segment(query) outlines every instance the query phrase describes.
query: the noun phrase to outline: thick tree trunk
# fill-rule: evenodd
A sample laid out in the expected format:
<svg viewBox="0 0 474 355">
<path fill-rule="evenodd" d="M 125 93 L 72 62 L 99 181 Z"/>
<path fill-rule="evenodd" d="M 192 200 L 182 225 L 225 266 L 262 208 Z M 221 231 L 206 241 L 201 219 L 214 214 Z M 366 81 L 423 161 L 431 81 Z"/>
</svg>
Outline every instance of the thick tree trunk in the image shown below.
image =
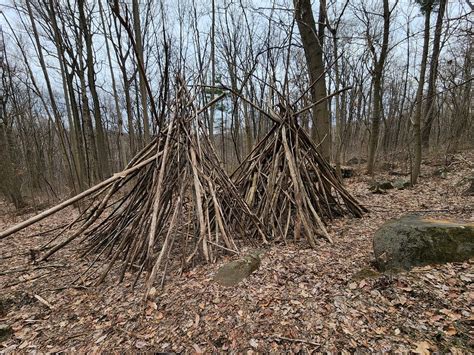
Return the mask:
<svg viewBox="0 0 474 355">
<path fill-rule="evenodd" d="M 378 60 L 376 57 L 376 53 L 372 44 L 371 49 L 374 59 L 373 82 L 373 101 L 372 122 L 369 143 L 369 153 L 367 165 L 367 174 L 373 174 L 375 165 L 375 161 L 378 145 L 381 118 L 382 116 L 382 79 L 384 67 L 388 51 L 388 46 L 390 26 L 390 14 L 388 0 L 383 0 L 383 11 L 384 25 L 382 45 Z"/>
<path fill-rule="evenodd" d="M 325 1 L 321 0 L 320 7 L 319 30 L 317 31 L 310 0 L 294 0 L 295 14 L 295 18 L 297 22 L 303 45 L 310 79 L 312 101 L 315 102 L 327 96 L 326 89 L 326 83 L 324 73 L 325 69 L 323 55 L 323 45 L 325 17 Z M 312 137 L 325 159 L 330 160 L 331 143 L 330 128 L 330 119 L 326 100 L 324 102 L 314 107 L 312 111 L 313 115 Z"/>
<path fill-rule="evenodd" d="M 215 0 L 212 0 L 211 17 L 212 15 L 211 24 L 211 47 L 210 51 L 211 61 L 211 86 L 213 87 L 211 90 L 211 94 L 210 101 L 214 100 L 215 95 L 214 94 L 214 87 L 216 84 L 216 67 L 215 44 Z M 214 104 L 210 109 L 209 123 L 208 124 L 209 135 L 211 142 L 214 142 L 214 133 L 215 113 L 215 109 Z"/>
<path fill-rule="evenodd" d="M 381 79 L 378 73 L 374 79 L 373 88 L 373 97 L 372 104 L 373 102 L 372 114 L 372 119 L 371 130 L 369 140 L 369 151 L 367 171 L 368 174 L 373 174 L 374 169 L 375 165 L 375 158 L 377 151 L 380 132 L 381 112 Z"/>
<path fill-rule="evenodd" d="M 89 184 L 96 182 L 100 176 L 99 172 L 97 148 L 96 145 L 95 137 L 89 105 L 89 100 L 87 94 L 86 83 L 82 58 L 82 49 L 79 47 L 79 67 L 77 71 L 77 74 L 79 78 L 82 109 L 82 123 L 84 131 L 86 157 L 88 164 L 88 172 Z"/>
<path fill-rule="evenodd" d="M 336 173 L 340 179 L 342 177 L 341 170 L 341 151 L 343 142 L 342 139 L 342 132 L 341 101 L 341 96 L 335 96 L 336 105 L 335 116 L 336 120 L 335 135 L 335 161 Z M 336 61 L 338 57 L 338 50 L 337 31 L 335 28 L 332 32 L 333 40 L 333 54 Z M 334 63 L 335 75 L 335 91 L 340 90 L 340 85 L 339 62 Z"/>
<path fill-rule="evenodd" d="M 147 92 L 145 80 L 146 80 L 145 75 L 140 69 L 139 72 L 139 87 L 141 103 L 142 110 L 142 114 L 144 137 L 144 143 L 145 145 L 149 142 L 150 138 L 150 132 L 148 111 L 147 96 L 148 98 Z M 140 17 L 139 4 L 138 0 L 132 0 L 133 21 L 137 56 L 139 61 L 145 66 L 143 48 L 143 44 L 141 32 L 141 24 Z"/>
</svg>

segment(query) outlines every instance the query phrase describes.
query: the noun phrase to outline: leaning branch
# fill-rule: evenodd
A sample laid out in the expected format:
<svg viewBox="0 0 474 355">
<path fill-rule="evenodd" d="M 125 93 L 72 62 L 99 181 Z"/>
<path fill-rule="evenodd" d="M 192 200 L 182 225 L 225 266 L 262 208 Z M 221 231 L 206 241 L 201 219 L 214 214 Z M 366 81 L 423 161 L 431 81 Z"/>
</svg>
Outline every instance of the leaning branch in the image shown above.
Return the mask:
<svg viewBox="0 0 474 355">
<path fill-rule="evenodd" d="M 59 204 L 43 212 L 0 233 L 0 240 L 29 226 L 57 212 L 82 199 L 103 188 L 120 179 L 122 179 L 146 165 L 154 161 L 157 157 L 157 155 L 153 155 L 153 156 L 136 165 L 129 169 L 120 172 L 115 174 L 108 179 Z"/>
</svg>

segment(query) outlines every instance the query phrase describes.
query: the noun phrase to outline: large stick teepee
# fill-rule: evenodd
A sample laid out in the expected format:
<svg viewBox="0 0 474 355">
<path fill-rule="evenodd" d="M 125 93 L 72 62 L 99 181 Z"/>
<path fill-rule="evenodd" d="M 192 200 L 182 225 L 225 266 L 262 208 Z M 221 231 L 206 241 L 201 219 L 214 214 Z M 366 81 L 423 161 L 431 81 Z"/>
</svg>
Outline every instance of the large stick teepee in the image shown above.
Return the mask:
<svg viewBox="0 0 474 355">
<path fill-rule="evenodd" d="M 252 213 L 223 169 L 204 131 L 200 128 L 198 116 L 203 110 L 197 110 L 192 103 L 193 99 L 182 82 L 177 91 L 175 104 L 165 129 L 129 163 L 125 170 L 76 197 L 0 234 L 2 238 L 46 217 L 75 201 L 92 196 L 92 204 L 84 213 L 66 228 L 71 231 L 67 237 L 45 250 L 40 260 L 45 260 L 77 238 L 84 245 L 81 256 L 90 256 L 93 260 L 83 278 L 96 277 L 100 283 L 114 266 L 121 269 L 120 280 L 129 269 L 138 271 L 137 276 L 147 270 L 147 288 L 150 288 L 158 273 L 164 269 L 171 256 L 180 261 L 183 268 L 196 260 L 214 261 L 218 255 L 227 252 L 238 252 L 240 241 L 253 242 L 266 240 L 258 219 Z"/>
</svg>

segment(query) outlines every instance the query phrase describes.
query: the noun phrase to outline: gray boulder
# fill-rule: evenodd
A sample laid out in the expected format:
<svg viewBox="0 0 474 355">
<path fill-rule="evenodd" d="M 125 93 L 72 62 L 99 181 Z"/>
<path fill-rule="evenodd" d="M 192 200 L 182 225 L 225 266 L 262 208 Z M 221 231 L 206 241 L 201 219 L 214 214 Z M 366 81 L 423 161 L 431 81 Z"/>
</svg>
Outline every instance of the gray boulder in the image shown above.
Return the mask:
<svg viewBox="0 0 474 355">
<path fill-rule="evenodd" d="M 468 260 L 474 256 L 474 223 L 464 223 L 439 219 L 432 219 L 421 216 L 408 215 L 399 219 L 388 221 L 374 234 L 373 247 L 377 265 L 380 271 L 397 270 L 409 270 L 415 266 Z"/>
</svg>

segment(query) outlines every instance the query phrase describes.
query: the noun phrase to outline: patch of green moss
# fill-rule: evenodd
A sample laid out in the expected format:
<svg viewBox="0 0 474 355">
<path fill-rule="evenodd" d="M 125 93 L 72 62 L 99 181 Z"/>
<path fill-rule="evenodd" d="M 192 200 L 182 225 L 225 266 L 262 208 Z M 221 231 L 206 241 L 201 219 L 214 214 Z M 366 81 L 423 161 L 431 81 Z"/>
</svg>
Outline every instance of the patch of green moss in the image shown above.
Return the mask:
<svg viewBox="0 0 474 355">
<path fill-rule="evenodd" d="M 382 274 L 372 269 L 367 268 L 363 268 L 357 272 L 352 276 L 352 279 L 356 281 L 360 281 L 364 279 L 370 279 L 379 277 Z"/>
<path fill-rule="evenodd" d="M 9 337 L 12 332 L 12 328 L 9 326 L 5 324 L 0 324 L 0 342 L 5 340 Z"/>
</svg>

